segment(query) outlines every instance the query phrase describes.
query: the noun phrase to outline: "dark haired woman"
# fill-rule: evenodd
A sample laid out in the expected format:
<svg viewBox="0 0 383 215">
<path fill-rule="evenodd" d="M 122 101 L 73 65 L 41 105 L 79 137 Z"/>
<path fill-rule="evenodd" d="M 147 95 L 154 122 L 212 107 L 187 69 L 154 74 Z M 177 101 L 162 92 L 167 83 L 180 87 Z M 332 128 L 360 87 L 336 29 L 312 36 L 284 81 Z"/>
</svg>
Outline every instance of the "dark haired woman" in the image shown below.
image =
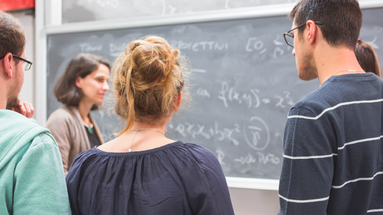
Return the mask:
<svg viewBox="0 0 383 215">
<path fill-rule="evenodd" d="M 360 65 L 363 69 L 364 71 L 373 73 L 380 77 L 382 77 L 379 63 L 376 52 L 375 51 L 372 46 L 365 42 L 359 39 L 357 42 L 355 50 L 355 54 Z"/>
<path fill-rule="evenodd" d="M 65 105 L 51 114 L 48 119 L 47 123 L 47 127 L 55 138 L 59 147 L 61 153 L 65 175 L 66 175 L 75 157 L 81 152 L 104 143 L 103 139 L 96 123 L 92 118 L 90 114 L 90 110 L 96 110 L 103 101 L 107 90 L 109 89 L 108 82 L 110 70 L 110 64 L 105 60 L 98 56 L 80 53 L 73 58 L 69 63 L 64 73 L 55 85 L 54 94 L 58 100 Z"/>
<path fill-rule="evenodd" d="M 180 61 L 178 49 L 173 49 L 163 38 L 153 36 L 130 42 L 125 51 L 116 61 L 114 83 L 117 96 L 116 113 L 127 121 L 127 125 L 117 138 L 101 146 L 93 148 L 79 154 L 74 161 L 66 179 L 71 206 L 72 214 L 94 214 L 167 215 L 230 215 L 234 214 L 226 181 L 221 167 L 216 157 L 208 150 L 198 145 L 169 139 L 165 135 L 165 128 L 172 118 L 173 114 L 180 106 L 183 95 L 182 91 L 184 87 L 183 67 Z"/>
</svg>

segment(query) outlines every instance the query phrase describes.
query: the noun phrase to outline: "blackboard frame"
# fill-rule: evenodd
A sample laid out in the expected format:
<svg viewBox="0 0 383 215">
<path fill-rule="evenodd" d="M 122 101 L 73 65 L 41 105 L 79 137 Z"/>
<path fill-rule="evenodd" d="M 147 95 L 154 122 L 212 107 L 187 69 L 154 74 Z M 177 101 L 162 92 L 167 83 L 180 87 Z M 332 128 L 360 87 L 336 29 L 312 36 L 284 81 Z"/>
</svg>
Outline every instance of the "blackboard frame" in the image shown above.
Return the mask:
<svg viewBox="0 0 383 215">
<path fill-rule="evenodd" d="M 155 17 L 143 19 L 119 20 L 112 20 L 76 23 L 54 26 L 44 27 L 44 0 L 36 0 L 36 15 L 36 58 L 36 75 L 35 79 L 36 93 L 35 118 L 40 125 L 45 125 L 47 117 L 47 91 L 46 87 L 47 61 L 47 37 L 48 35 L 105 30 L 124 29 L 142 27 L 148 27 L 183 24 L 222 21 L 252 18 L 278 16 L 283 15 L 287 15 L 295 5 L 295 3 L 278 5 L 262 6 L 251 8 L 228 10 L 224 11 L 204 12 L 192 14 L 178 15 L 174 15 L 162 17 Z M 236 188 L 271 190 L 278 190 L 279 180 L 250 178 L 226 177 L 229 187 Z M 371 0 L 360 3 L 362 9 L 377 8 L 383 7 L 383 0 Z"/>
</svg>

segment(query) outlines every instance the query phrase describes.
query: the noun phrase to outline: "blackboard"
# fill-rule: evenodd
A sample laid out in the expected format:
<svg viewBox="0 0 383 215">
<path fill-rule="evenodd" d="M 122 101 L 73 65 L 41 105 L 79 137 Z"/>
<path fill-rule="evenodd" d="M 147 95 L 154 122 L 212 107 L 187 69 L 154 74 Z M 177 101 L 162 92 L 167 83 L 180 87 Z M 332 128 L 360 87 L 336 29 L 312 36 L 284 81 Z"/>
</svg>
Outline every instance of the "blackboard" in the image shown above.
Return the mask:
<svg viewBox="0 0 383 215">
<path fill-rule="evenodd" d="M 266 5 L 270 5 L 296 2 L 299 0 L 218 0 L 141 0 L 62 0 L 62 19 L 63 23 L 81 22 L 88 21 L 102 20 L 124 18 L 131 18 L 157 16 L 161 16 L 173 14 L 187 14 L 196 13 L 204 11 L 229 10 L 231 9 L 251 7 Z"/>
<path fill-rule="evenodd" d="M 270 179 L 279 179 L 282 160 L 282 145 L 284 128 L 286 117 L 291 106 L 305 95 L 319 87 L 319 81 L 299 81 L 292 51 L 283 40 L 282 33 L 291 28 L 291 20 L 283 16 L 237 20 L 162 26 L 64 34 L 48 35 L 47 52 L 47 116 L 61 106 L 54 97 L 52 92 L 54 85 L 63 72 L 70 59 L 81 51 L 99 55 L 113 61 L 130 41 L 148 35 L 157 35 L 163 37 L 180 50 L 183 55 L 189 60 L 192 71 L 189 81 L 192 85 L 192 103 L 189 108 L 179 111 L 168 126 L 167 136 L 172 139 L 199 144 L 211 150 L 218 158 L 227 177 Z M 383 58 L 383 24 L 377 20 L 383 20 L 383 9 L 364 9 L 364 22 L 360 38 L 373 44 L 382 60 Z M 104 111 L 97 111 L 92 113 L 98 124 L 106 141 L 114 138 L 113 132 L 124 126 L 124 122 L 110 111 L 110 105 L 107 101 Z"/>
</svg>

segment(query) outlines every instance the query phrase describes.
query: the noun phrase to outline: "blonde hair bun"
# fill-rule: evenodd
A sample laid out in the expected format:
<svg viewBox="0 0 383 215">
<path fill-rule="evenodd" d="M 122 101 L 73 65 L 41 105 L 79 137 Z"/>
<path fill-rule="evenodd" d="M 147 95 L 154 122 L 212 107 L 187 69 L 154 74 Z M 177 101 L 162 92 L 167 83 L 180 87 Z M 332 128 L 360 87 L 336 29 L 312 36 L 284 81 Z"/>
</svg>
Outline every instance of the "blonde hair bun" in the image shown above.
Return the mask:
<svg viewBox="0 0 383 215">
<path fill-rule="evenodd" d="M 119 56 L 115 62 L 113 70 L 115 71 L 114 86 L 120 95 L 115 107 L 116 113 L 127 120 L 127 126 L 120 134 L 130 129 L 134 121 L 138 120 L 145 122 L 160 119 L 170 113 L 174 112 L 174 101 L 181 91 L 184 85 L 184 80 L 180 63 L 179 55 L 179 51 L 171 47 L 165 39 L 155 36 L 148 36 L 148 37 L 130 42 L 127 46 L 124 53 Z"/>
</svg>

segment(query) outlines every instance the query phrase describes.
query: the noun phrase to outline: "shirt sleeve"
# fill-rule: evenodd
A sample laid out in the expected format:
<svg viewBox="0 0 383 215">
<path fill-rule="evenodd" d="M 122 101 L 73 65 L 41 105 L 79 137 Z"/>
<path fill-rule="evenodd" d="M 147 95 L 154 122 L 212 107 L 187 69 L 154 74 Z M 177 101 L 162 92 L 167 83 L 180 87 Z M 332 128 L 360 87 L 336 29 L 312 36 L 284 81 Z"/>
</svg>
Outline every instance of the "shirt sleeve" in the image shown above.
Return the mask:
<svg viewBox="0 0 383 215">
<path fill-rule="evenodd" d="M 336 140 L 331 122 L 327 115 L 320 116 L 307 109 L 301 107 L 291 109 L 285 128 L 283 164 L 279 187 L 280 207 L 280 215 L 290 214 L 299 215 L 299 214 L 322 215 L 326 213 L 329 198 L 332 184 L 334 165 L 336 157 Z"/>
<path fill-rule="evenodd" d="M 71 214 L 68 196 L 65 182 L 65 178 L 60 157 L 60 153 L 52 137 L 46 134 L 41 134 L 35 138 L 29 148 L 25 152 L 15 169 L 14 206 L 14 215 L 29 214 L 37 214 L 41 215 L 50 214 Z"/>
<path fill-rule="evenodd" d="M 230 197 L 229 191 L 223 171 L 216 157 L 211 152 L 206 150 L 203 156 L 199 156 L 200 164 L 195 164 L 194 168 L 185 168 L 186 175 L 183 180 L 184 180 L 186 190 L 191 207 L 196 215 L 233 215 L 234 213 Z"/>
<path fill-rule="evenodd" d="M 48 128 L 55 139 L 59 148 L 60 153 L 64 171 L 65 175 L 67 175 L 69 168 L 69 156 L 71 148 L 72 137 L 69 128 L 69 123 L 67 120 L 60 118 L 51 120 L 53 119 L 48 120 L 47 127 Z"/>
</svg>

